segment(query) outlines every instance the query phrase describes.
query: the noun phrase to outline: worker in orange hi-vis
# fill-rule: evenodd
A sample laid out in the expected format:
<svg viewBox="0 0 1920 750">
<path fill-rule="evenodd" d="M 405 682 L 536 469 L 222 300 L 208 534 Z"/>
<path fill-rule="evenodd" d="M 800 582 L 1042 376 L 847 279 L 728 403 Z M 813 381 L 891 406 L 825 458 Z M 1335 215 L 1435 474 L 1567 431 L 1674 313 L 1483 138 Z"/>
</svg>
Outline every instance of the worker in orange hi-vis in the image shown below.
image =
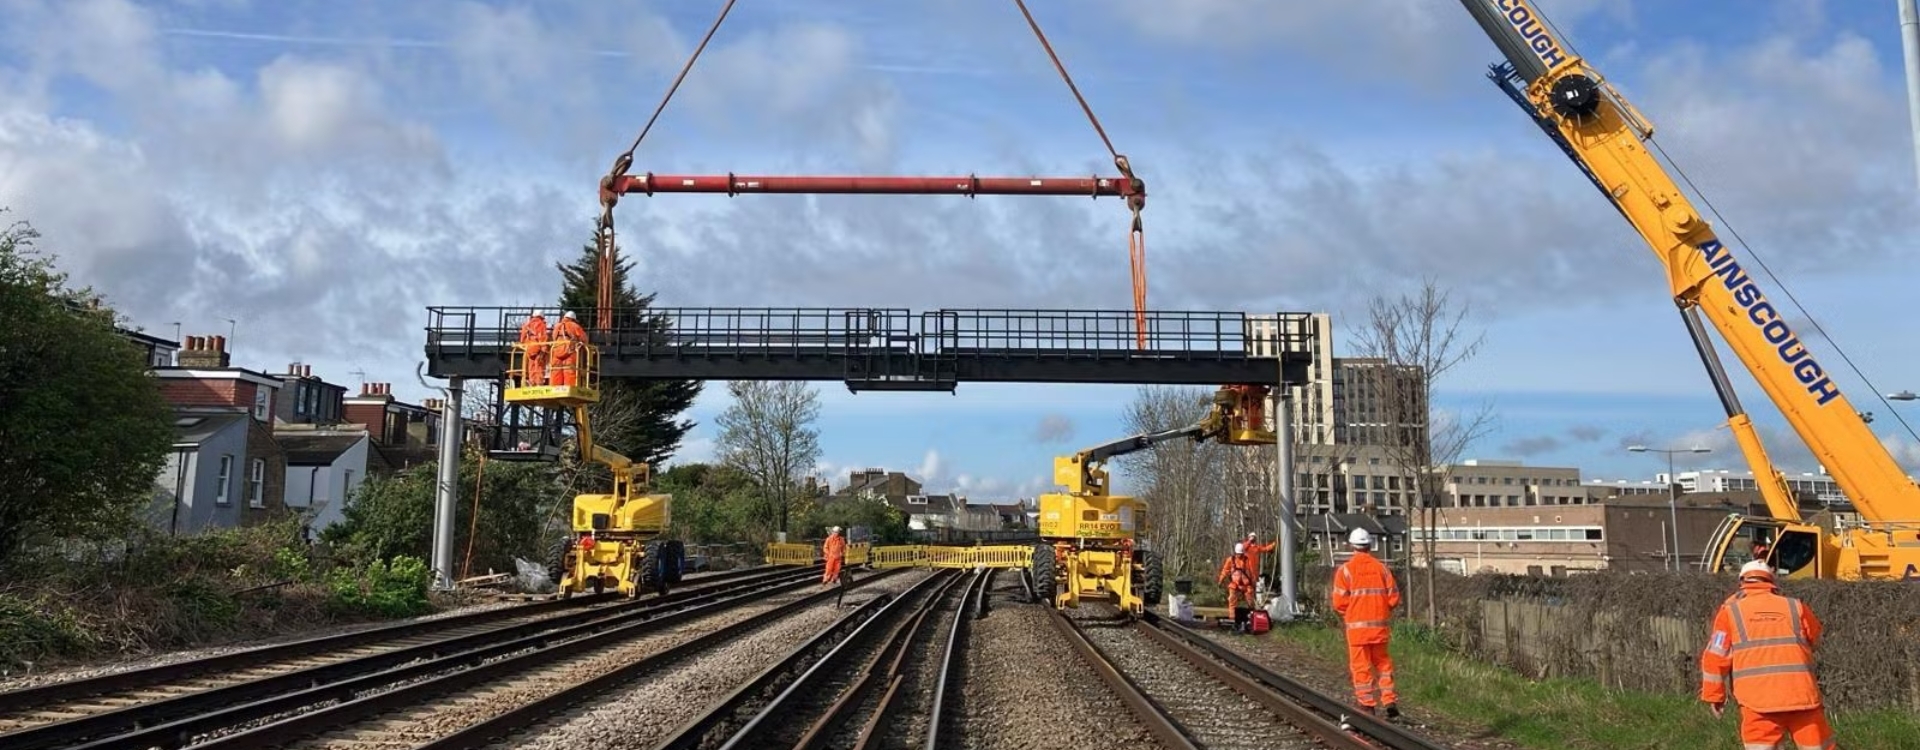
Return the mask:
<svg viewBox="0 0 1920 750">
<path fill-rule="evenodd" d="M 821 584 L 823 588 L 840 581 L 847 543 L 845 538 L 841 533 L 842 529 L 838 525 L 830 528 L 829 533 L 822 545 L 825 564 L 825 569 Z"/>
<path fill-rule="evenodd" d="M 1223 561 L 1217 581 L 1227 587 L 1227 609 L 1234 622 L 1237 631 L 1242 625 L 1237 604 L 1242 601 L 1251 606 L 1253 602 L 1255 575 L 1244 543 L 1235 543 L 1232 554 Z"/>
<path fill-rule="evenodd" d="M 1814 670 L 1814 650 L 1822 634 L 1822 624 L 1810 608 L 1797 599 L 1779 594 L 1774 572 L 1764 561 L 1750 561 L 1739 570 L 1739 590 L 1719 607 L 1714 618 L 1708 643 L 1702 654 L 1701 698 L 1718 718 L 1724 711 L 1729 680 L 1740 709 L 1742 743 L 1745 748 L 1776 748 L 1789 736 L 1799 748 L 1836 749 L 1834 732 L 1827 719 Z"/>
<path fill-rule="evenodd" d="M 1348 537 L 1353 556 L 1337 568 L 1332 578 L 1331 607 L 1342 616 L 1348 645 L 1350 674 L 1357 703 L 1368 714 L 1374 713 L 1377 704 L 1383 706 L 1387 718 L 1398 718 L 1397 697 L 1393 679 L 1394 667 L 1389 651 L 1392 612 L 1401 602 L 1401 595 L 1391 571 L 1369 552 L 1373 539 L 1364 528 L 1355 528 Z"/>
<path fill-rule="evenodd" d="M 552 377 L 551 384 L 557 386 L 570 386 L 579 384 L 578 374 L 582 348 L 587 339 L 586 333 L 577 321 L 572 311 L 566 311 L 554 329 L 551 346 Z"/>
<path fill-rule="evenodd" d="M 1276 543 L 1272 542 L 1264 543 L 1257 542 L 1256 532 L 1248 531 L 1244 541 L 1245 550 L 1249 561 L 1249 569 L 1253 572 L 1256 584 L 1255 588 L 1256 594 L 1264 596 L 1268 589 L 1268 579 L 1262 569 L 1262 555 L 1275 549 Z"/>
<path fill-rule="evenodd" d="M 532 309 L 519 330 L 519 341 L 525 353 L 521 387 L 546 385 L 549 352 L 547 342 L 549 334 L 548 326 L 545 319 L 538 309 Z"/>
</svg>

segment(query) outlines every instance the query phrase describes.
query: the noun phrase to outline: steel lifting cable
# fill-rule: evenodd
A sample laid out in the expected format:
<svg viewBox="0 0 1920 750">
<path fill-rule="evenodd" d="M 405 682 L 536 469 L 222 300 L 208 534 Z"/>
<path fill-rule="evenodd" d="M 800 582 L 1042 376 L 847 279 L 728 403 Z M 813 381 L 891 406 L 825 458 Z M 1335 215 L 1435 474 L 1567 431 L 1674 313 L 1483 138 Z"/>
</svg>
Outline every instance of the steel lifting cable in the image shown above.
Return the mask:
<svg viewBox="0 0 1920 750">
<path fill-rule="evenodd" d="M 619 193 L 614 190 L 614 182 L 626 173 L 632 164 L 635 153 L 705 48 L 711 40 L 735 4 L 735 0 L 727 0 L 702 39 L 683 66 L 650 117 L 626 151 L 617 157 L 607 177 L 603 178 L 600 195 L 603 208 L 596 239 L 599 253 L 598 270 L 596 329 L 605 332 L 610 329 L 614 292 L 614 231 L 613 208 L 617 202 Z"/>
<path fill-rule="evenodd" d="M 1128 207 L 1132 215 L 1129 236 L 1129 251 L 1135 310 L 1136 334 L 1138 345 L 1144 349 L 1146 345 L 1145 299 L 1146 295 L 1145 242 L 1141 215 L 1145 197 L 1135 190 L 1127 197 Z M 1035 18 L 1023 0 L 1014 0 L 1034 34 L 1080 106 L 1097 134 L 1108 149 L 1116 167 L 1128 182 L 1137 182 L 1126 156 L 1119 153 L 1089 104 L 1076 85 Z"/>
</svg>

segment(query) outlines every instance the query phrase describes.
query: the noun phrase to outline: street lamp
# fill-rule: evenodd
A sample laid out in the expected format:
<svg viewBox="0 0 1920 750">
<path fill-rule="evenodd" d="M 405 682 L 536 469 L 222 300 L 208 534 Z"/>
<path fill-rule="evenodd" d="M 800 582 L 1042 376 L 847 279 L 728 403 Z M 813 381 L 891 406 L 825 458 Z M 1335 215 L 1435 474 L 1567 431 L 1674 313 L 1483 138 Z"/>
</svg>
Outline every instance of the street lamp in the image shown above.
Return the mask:
<svg viewBox="0 0 1920 750">
<path fill-rule="evenodd" d="M 1677 512 L 1677 477 L 1675 476 L 1673 456 L 1678 453 L 1707 453 L 1711 450 L 1700 445 L 1684 449 L 1670 449 L 1652 448 L 1642 445 L 1632 445 L 1627 448 L 1628 451 L 1638 453 L 1652 452 L 1666 454 L 1669 463 L 1668 483 L 1669 487 L 1672 561 L 1672 570 L 1680 570 L 1680 551 Z"/>
</svg>

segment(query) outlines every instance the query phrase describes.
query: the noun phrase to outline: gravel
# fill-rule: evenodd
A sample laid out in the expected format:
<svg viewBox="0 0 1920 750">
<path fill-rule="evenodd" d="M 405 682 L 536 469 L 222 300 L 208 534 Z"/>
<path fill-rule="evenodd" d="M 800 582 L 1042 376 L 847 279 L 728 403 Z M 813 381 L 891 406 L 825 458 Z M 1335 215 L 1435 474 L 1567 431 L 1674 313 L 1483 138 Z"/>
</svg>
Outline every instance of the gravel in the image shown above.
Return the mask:
<svg viewBox="0 0 1920 750">
<path fill-rule="evenodd" d="M 1099 623 L 1086 626 L 1083 631 L 1145 694 L 1157 701 L 1180 726 L 1188 731 L 1196 743 L 1211 750 L 1238 750 L 1311 748 L 1320 746 L 1277 714 L 1207 674 L 1128 624 Z"/>
<path fill-rule="evenodd" d="M 165 652 L 145 657 L 109 663 L 90 663 L 50 670 L 17 674 L 0 673 L 0 693 L 54 683 L 70 681 L 205 658 L 313 638 L 357 632 L 411 622 L 434 620 L 479 612 L 524 605 L 518 601 L 494 601 L 455 607 L 439 612 L 412 618 L 367 622 L 314 628 L 267 638 L 234 642 L 194 649 Z"/>
<path fill-rule="evenodd" d="M 770 596 L 752 604 L 717 613 L 593 651 L 511 676 L 503 681 L 476 686 L 463 693 L 437 698 L 428 705 L 385 714 L 380 718 L 330 732 L 298 746 L 308 748 L 347 748 L 371 750 L 408 748 L 480 722 L 616 668 L 692 640 L 720 628 L 758 616 L 782 604 L 803 598 L 817 590 L 810 587 L 793 592 Z"/>
<path fill-rule="evenodd" d="M 879 581 L 860 581 L 838 610 L 829 602 L 807 608 L 744 638 L 670 667 L 668 672 L 645 677 L 642 683 L 597 697 L 593 705 L 550 720 L 539 735 L 515 739 L 511 746 L 531 750 L 573 750 L 584 746 L 598 749 L 649 748 L 733 692 L 802 643 L 881 592 L 898 595 L 929 573 L 910 570 Z M 786 600 L 813 593 L 811 588 Z M 704 633 L 714 625 L 701 628 Z"/>
<path fill-rule="evenodd" d="M 1259 636 L 1240 635 L 1218 630 L 1198 629 L 1205 637 L 1228 646 L 1261 666 L 1297 680 L 1316 691 L 1350 705 L 1353 701 L 1347 666 L 1343 661 L 1330 660 L 1280 636 L 1278 630 Z M 1518 750 L 1521 746 L 1506 740 L 1485 737 L 1485 730 L 1466 726 L 1418 704 L 1409 705 L 1403 696 L 1398 705 L 1402 713 L 1395 723 L 1442 745 L 1463 750 Z"/>
<path fill-rule="evenodd" d="M 1045 604 L 1029 603 L 1017 572 L 1007 571 L 996 577 L 989 599 L 987 616 L 973 622 L 968 638 L 964 681 L 959 687 L 967 695 L 962 709 L 950 717 L 945 734 L 960 740 L 953 745 L 968 750 L 1004 749 L 1015 750 L 1090 747 L 1124 747 L 1130 750 L 1150 750 L 1162 746 L 1054 629 Z"/>
</svg>

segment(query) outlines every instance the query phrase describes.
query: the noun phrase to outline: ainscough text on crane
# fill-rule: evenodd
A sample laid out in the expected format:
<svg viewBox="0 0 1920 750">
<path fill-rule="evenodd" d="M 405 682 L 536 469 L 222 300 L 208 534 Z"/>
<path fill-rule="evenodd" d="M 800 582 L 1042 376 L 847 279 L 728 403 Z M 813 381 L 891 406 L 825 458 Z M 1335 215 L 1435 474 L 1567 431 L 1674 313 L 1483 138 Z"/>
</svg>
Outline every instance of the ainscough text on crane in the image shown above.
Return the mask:
<svg viewBox="0 0 1920 750">
<path fill-rule="evenodd" d="M 1558 43 L 1547 30 L 1539 18 L 1523 0 L 1497 0 L 1496 5 L 1516 31 L 1524 38 L 1530 48 L 1550 69 L 1566 60 L 1566 55 Z"/>
<path fill-rule="evenodd" d="M 1775 346 L 1777 357 L 1791 369 L 1797 379 L 1815 399 L 1816 405 L 1824 405 L 1840 395 L 1838 388 L 1796 335 L 1723 244 L 1716 240 L 1709 240 L 1698 247 L 1702 256 L 1732 294 L 1734 300 L 1744 310 L 1749 321 L 1760 330 L 1766 341 Z"/>
</svg>

